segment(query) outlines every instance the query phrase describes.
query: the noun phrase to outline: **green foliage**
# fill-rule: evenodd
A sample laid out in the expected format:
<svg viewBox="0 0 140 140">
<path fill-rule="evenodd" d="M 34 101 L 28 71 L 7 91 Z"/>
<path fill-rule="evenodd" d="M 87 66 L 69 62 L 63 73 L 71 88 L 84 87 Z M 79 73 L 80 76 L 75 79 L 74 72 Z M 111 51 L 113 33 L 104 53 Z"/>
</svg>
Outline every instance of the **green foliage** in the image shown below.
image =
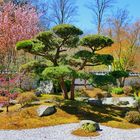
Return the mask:
<svg viewBox="0 0 140 140">
<path fill-rule="evenodd" d="M 110 65 L 113 61 L 114 60 L 113 56 L 106 54 L 96 54 L 95 57 L 97 58 L 95 58 L 97 62 L 101 62 L 101 64 Z"/>
<path fill-rule="evenodd" d="M 82 129 L 86 131 L 93 132 L 97 131 L 96 130 L 96 127 L 92 124 L 89 123 L 89 124 L 86 123 L 82 125 Z"/>
<path fill-rule="evenodd" d="M 118 70 L 116 71 L 110 72 L 110 76 L 111 74 L 114 78 L 119 79 L 117 78 L 128 77 L 129 76 L 129 72 L 125 71 L 121 70 L 123 71 Z"/>
<path fill-rule="evenodd" d="M 41 32 L 36 36 L 36 40 L 37 39 L 42 42 L 45 46 L 45 50 L 44 51 L 54 50 L 55 48 L 55 39 L 53 33 L 54 32 L 48 31 L 44 31 L 46 32 Z"/>
<path fill-rule="evenodd" d="M 116 88 L 112 88 L 112 89 L 111 93 L 118 94 L 123 94 L 124 92 L 123 93 L 123 88 L 118 87 Z"/>
<path fill-rule="evenodd" d="M 32 48 L 33 44 L 34 43 L 30 40 L 23 40 L 25 41 L 20 41 L 16 44 L 16 48 L 17 50 L 21 50 L 22 49 L 26 51 L 26 50 L 30 52 Z"/>
<path fill-rule="evenodd" d="M 23 64 L 20 68 L 21 73 L 23 71 L 30 72 L 34 72 L 38 74 L 42 73 L 42 72 L 47 66 L 48 65 L 44 62 L 40 61 L 30 61 L 32 62 L 27 62 L 29 63 Z"/>
<path fill-rule="evenodd" d="M 43 52 L 45 47 L 45 46 L 41 41 L 34 39 L 33 40 L 29 40 L 21 41 L 16 44 L 16 49 L 19 50 L 23 49 L 23 50 L 27 52 L 34 53 Z"/>
<path fill-rule="evenodd" d="M 139 103 L 137 104 L 140 104 L 140 97 L 136 94 L 138 93 L 134 92 L 134 96 L 135 100 Z"/>
<path fill-rule="evenodd" d="M 92 52 L 85 50 L 80 50 L 82 51 L 78 51 L 74 56 L 74 58 L 80 59 L 78 58 L 80 58 L 84 60 L 87 59 L 91 59 L 91 58 L 94 54 Z"/>
<path fill-rule="evenodd" d="M 92 49 L 92 51 L 96 51 L 105 47 L 110 46 L 114 43 L 113 42 L 110 38 L 104 36 L 98 35 L 90 35 L 83 37 L 80 42 L 80 45 L 83 46 L 88 47 Z"/>
<path fill-rule="evenodd" d="M 129 111 L 131 112 L 127 112 L 125 118 L 126 120 L 132 123 L 139 124 L 140 124 L 140 113 L 137 111 Z"/>
<path fill-rule="evenodd" d="M 15 89 L 10 90 L 10 93 L 23 93 L 24 91 L 22 89 L 18 88 L 13 88 Z"/>
<path fill-rule="evenodd" d="M 72 36 L 76 36 L 84 34 L 83 33 L 81 30 L 72 25 L 68 24 L 60 24 L 62 25 L 58 25 L 52 28 L 53 32 L 58 36 L 61 38 L 68 38 Z"/>
<path fill-rule="evenodd" d="M 57 94 L 62 92 L 61 87 L 59 83 L 59 80 L 53 80 L 54 92 L 54 93 L 58 93 Z M 65 85 L 67 89 L 68 93 L 70 91 L 71 81 L 69 80 L 65 80 Z"/>
<path fill-rule="evenodd" d="M 90 78 L 90 74 L 83 71 L 80 71 L 75 73 L 75 78 L 83 79 L 87 80 L 86 79 L 88 80 Z"/>
<path fill-rule="evenodd" d="M 89 80 L 90 84 L 92 84 L 94 86 L 99 87 L 104 86 L 110 84 L 114 84 L 115 85 L 116 84 L 116 80 L 114 79 L 115 78 L 110 75 L 91 75 L 90 79 Z"/>
<path fill-rule="evenodd" d="M 42 74 L 44 78 L 51 79 L 59 79 L 67 77 L 67 78 L 70 77 L 74 74 L 74 71 L 70 68 L 67 66 L 59 66 L 55 67 L 49 67 L 44 70 Z"/>
</svg>

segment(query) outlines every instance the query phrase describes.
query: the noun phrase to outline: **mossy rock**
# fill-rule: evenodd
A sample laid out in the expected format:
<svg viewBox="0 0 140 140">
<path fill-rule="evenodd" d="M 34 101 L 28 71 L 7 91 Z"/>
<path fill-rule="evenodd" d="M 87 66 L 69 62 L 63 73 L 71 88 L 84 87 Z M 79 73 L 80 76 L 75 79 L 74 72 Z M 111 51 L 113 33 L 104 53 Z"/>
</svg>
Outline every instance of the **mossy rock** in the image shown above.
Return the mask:
<svg viewBox="0 0 140 140">
<path fill-rule="evenodd" d="M 100 130 L 99 124 L 93 121 L 89 120 L 84 120 L 80 122 L 81 126 L 81 130 L 82 129 L 89 132 L 94 132 L 98 130 Z"/>
</svg>

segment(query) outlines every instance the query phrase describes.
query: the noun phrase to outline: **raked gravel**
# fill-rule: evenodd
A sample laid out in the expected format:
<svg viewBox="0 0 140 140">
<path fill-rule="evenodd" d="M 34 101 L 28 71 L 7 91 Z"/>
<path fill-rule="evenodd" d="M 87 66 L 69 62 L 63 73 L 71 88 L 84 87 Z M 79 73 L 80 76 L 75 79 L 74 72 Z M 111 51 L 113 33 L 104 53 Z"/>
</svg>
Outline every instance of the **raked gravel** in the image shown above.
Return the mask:
<svg viewBox="0 0 140 140">
<path fill-rule="evenodd" d="M 79 127 L 79 124 L 75 123 L 71 123 L 73 124 L 66 124 L 55 126 L 39 128 L 35 129 L 21 130 L 11 130 L 7 131 L 3 130 L 0 131 L 0 140 L 140 140 L 140 129 L 136 129 L 126 130 L 114 128 L 103 126 L 101 126 L 102 131 L 98 132 L 102 135 L 95 137 L 78 137 L 71 134 L 72 130 L 73 130 Z"/>
</svg>

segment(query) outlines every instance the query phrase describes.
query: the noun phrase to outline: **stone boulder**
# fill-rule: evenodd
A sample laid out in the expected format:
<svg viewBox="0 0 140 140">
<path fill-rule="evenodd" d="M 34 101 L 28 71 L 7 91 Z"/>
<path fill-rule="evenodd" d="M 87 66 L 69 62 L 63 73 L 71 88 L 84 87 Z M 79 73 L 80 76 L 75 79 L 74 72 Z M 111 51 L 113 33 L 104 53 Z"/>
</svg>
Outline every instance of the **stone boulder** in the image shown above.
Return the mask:
<svg viewBox="0 0 140 140">
<path fill-rule="evenodd" d="M 37 89 L 37 91 L 40 91 L 41 93 L 50 94 L 48 93 L 53 93 L 54 91 L 53 82 L 51 81 L 40 81 L 40 85 Z"/>
<path fill-rule="evenodd" d="M 43 105 L 41 106 L 37 109 L 37 113 L 39 117 L 48 116 L 53 114 L 57 111 L 55 107 L 56 106 L 47 106 Z"/>
<path fill-rule="evenodd" d="M 87 128 L 88 130 L 88 126 L 95 128 L 96 131 L 99 131 L 100 129 L 99 123 L 95 122 L 91 120 L 82 120 L 80 123 L 80 128 L 85 128 L 86 129 Z"/>
<path fill-rule="evenodd" d="M 34 93 L 37 97 L 41 97 L 42 92 L 40 91 L 35 91 Z"/>
<path fill-rule="evenodd" d="M 92 105 L 98 106 L 102 106 L 102 100 L 97 99 L 93 98 L 89 98 L 88 101 L 89 104 Z"/>
</svg>

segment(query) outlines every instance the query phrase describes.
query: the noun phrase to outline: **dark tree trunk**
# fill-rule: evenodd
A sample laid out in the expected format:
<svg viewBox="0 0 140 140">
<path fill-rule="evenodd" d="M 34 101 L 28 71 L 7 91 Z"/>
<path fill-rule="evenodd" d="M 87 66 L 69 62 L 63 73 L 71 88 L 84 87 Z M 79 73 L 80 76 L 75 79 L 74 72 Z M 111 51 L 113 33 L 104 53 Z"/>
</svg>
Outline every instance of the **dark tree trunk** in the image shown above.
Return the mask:
<svg viewBox="0 0 140 140">
<path fill-rule="evenodd" d="M 73 78 L 71 83 L 71 87 L 70 91 L 71 89 L 70 100 L 74 100 L 74 96 L 75 84 L 75 78 Z"/>
<path fill-rule="evenodd" d="M 125 81 L 126 78 L 123 77 L 119 79 L 120 87 L 124 87 Z"/>
<path fill-rule="evenodd" d="M 64 99 L 68 99 L 68 95 L 67 90 L 65 84 L 64 79 L 61 79 L 60 81 L 60 85 L 63 93 Z"/>
<path fill-rule="evenodd" d="M 6 112 L 9 112 L 9 106 L 7 104 L 6 108 Z"/>
</svg>

